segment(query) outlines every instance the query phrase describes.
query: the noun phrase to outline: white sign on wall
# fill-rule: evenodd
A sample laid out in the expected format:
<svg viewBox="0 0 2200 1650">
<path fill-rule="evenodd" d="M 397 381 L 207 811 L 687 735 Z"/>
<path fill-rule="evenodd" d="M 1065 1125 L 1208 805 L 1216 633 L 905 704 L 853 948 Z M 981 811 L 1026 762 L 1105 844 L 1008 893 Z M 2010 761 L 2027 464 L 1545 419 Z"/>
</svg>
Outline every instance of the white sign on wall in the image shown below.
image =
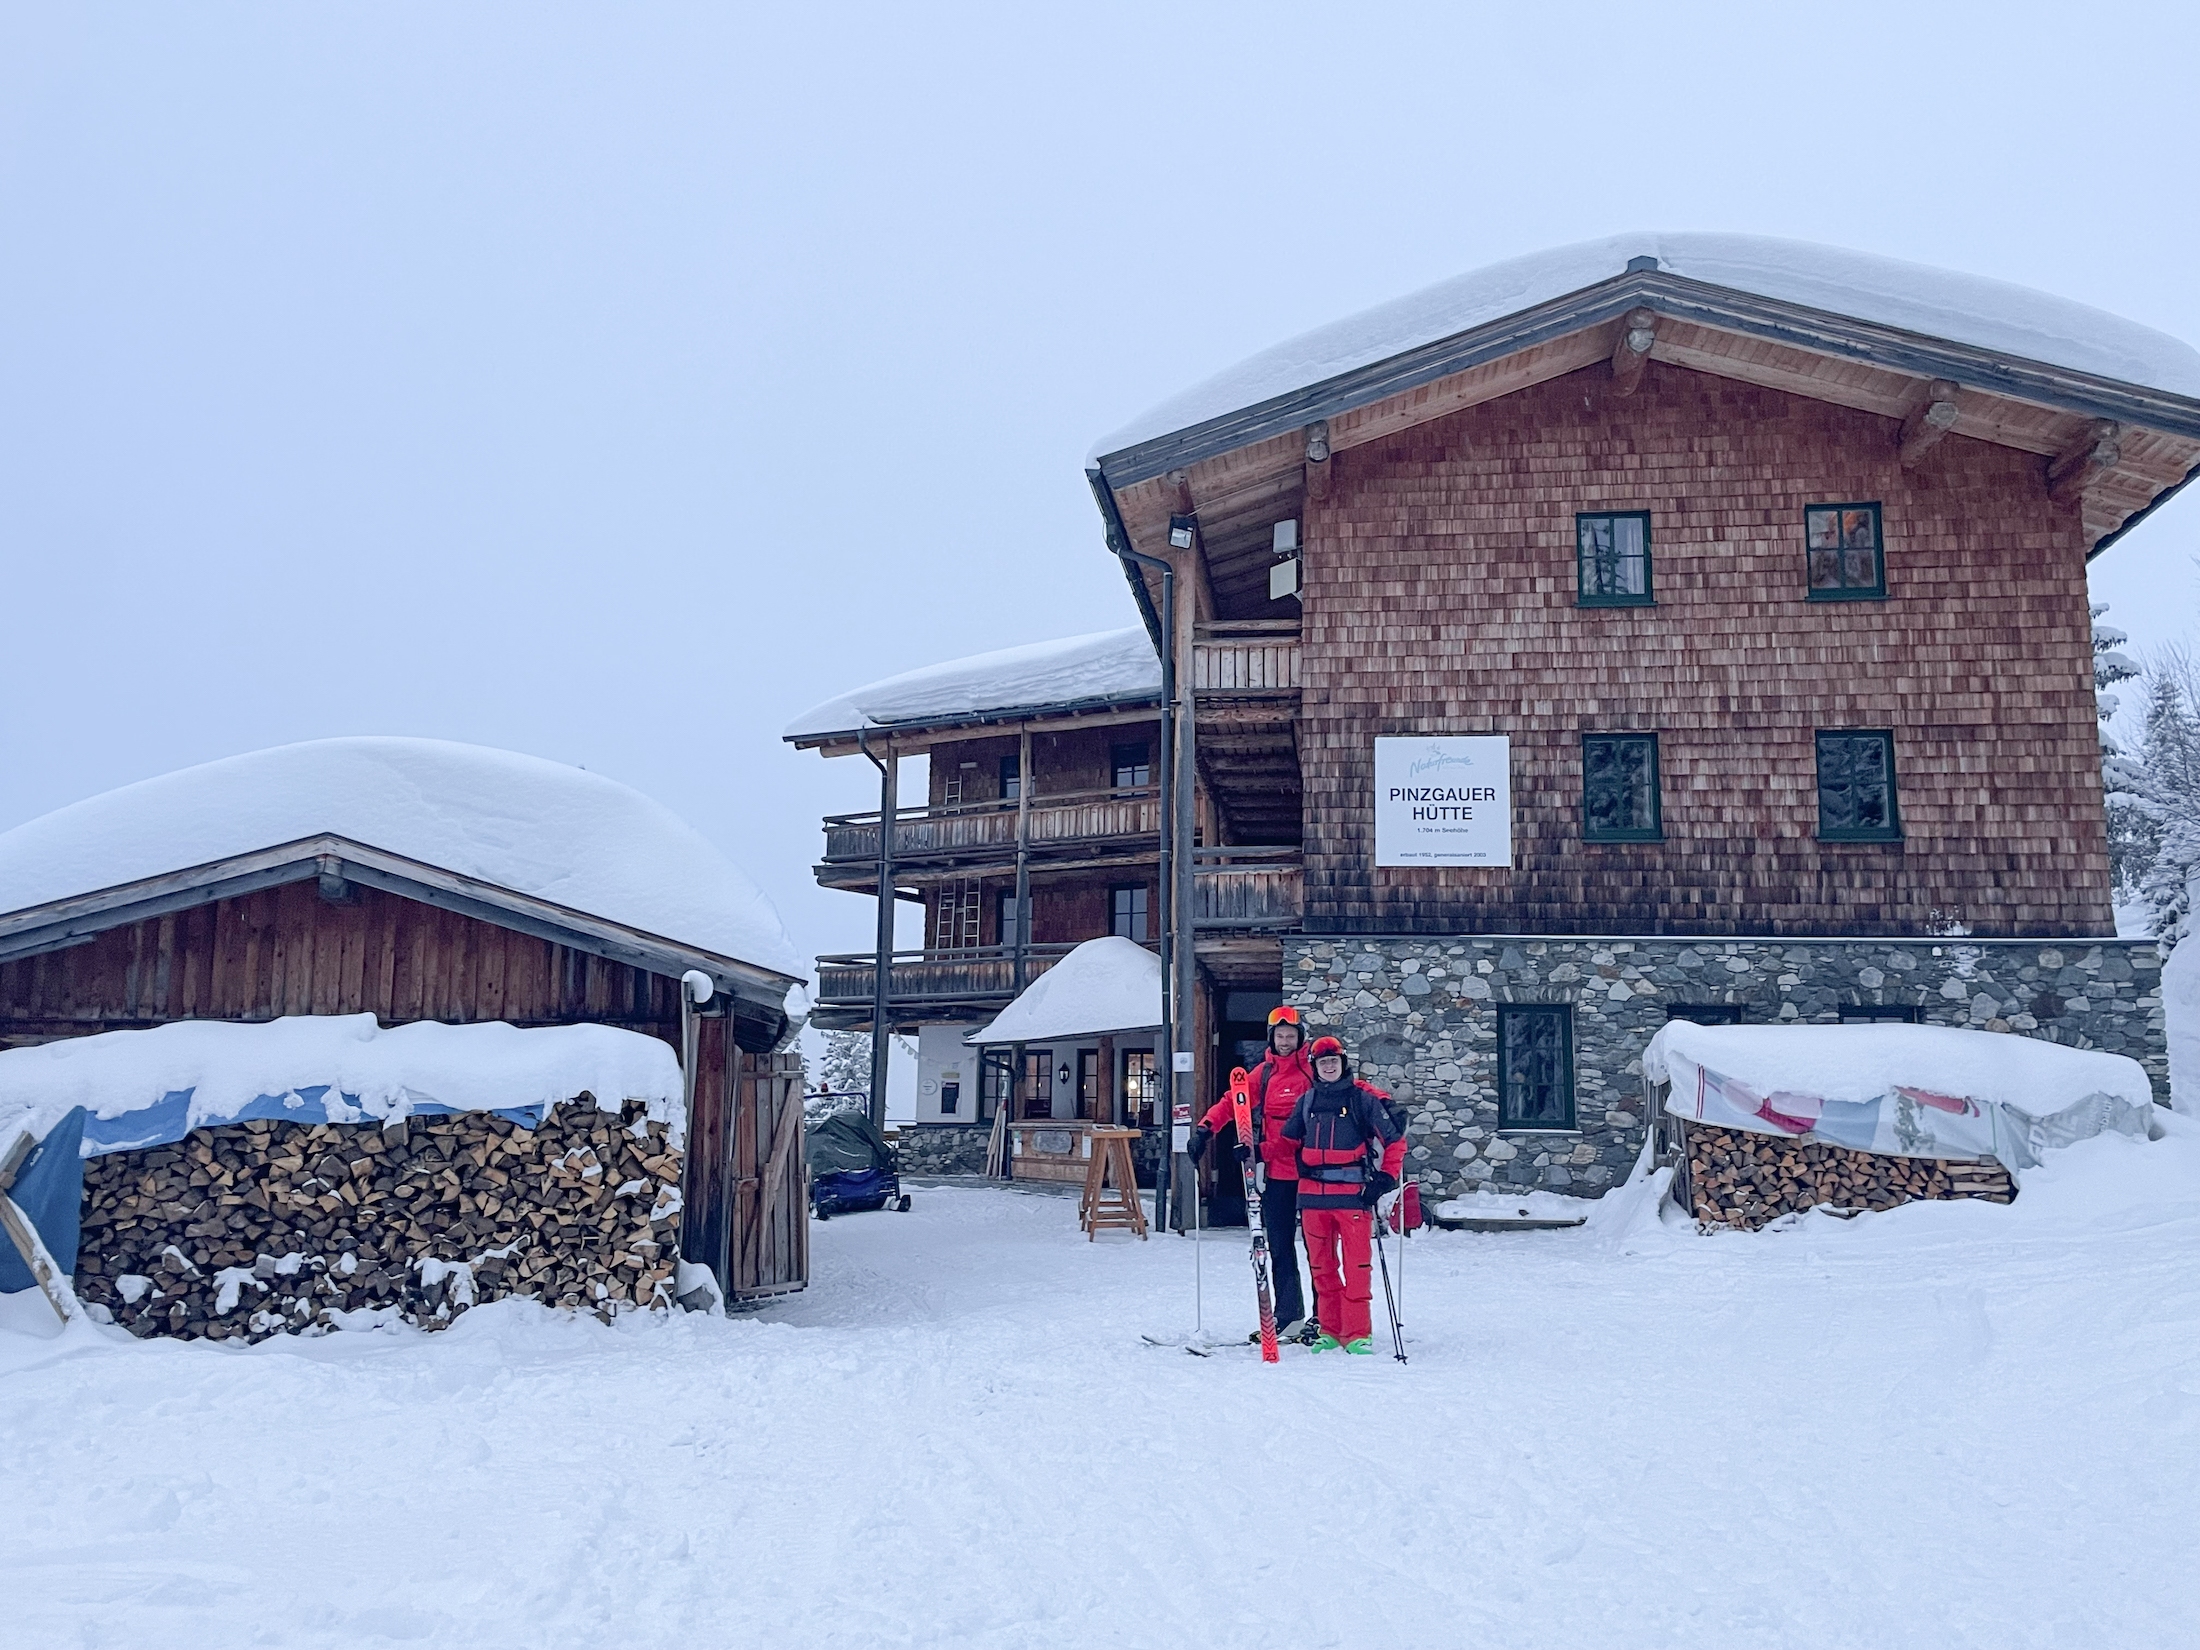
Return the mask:
<svg viewBox="0 0 2200 1650">
<path fill-rule="evenodd" d="M 1376 865 L 1383 867 L 1446 866 L 1512 866 L 1509 740 L 1506 736 L 1415 736 L 1377 738 L 1374 742 Z"/>
</svg>

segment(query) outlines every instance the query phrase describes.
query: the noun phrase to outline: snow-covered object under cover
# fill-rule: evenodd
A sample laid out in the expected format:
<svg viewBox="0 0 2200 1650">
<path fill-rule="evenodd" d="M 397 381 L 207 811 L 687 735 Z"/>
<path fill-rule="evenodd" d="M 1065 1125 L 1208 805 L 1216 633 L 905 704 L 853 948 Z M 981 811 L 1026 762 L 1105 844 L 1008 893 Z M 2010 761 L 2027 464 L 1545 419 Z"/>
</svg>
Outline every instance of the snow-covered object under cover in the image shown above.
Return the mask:
<svg viewBox="0 0 2200 1650">
<path fill-rule="evenodd" d="M 2044 1151 L 2107 1131 L 2147 1138 L 2154 1108 L 2151 1086 L 2142 1066 L 2124 1055 L 2072 1048 L 2014 1034 L 1899 1024 L 1839 1026 L 1703 1026 L 1671 1020 L 1652 1040 L 1642 1058 L 1646 1077 L 1671 1085 L 1664 1109 L 1673 1115 L 1721 1126 L 1897 1155 L 1995 1157 L 2013 1171 L 2037 1165 Z"/>
<path fill-rule="evenodd" d="M 0 1052 L 0 1139 L 25 1122 L 41 1137 L 75 1105 L 87 1110 L 82 1153 L 87 1157 L 171 1142 L 196 1129 L 261 1117 L 303 1123 L 379 1121 L 412 1114 L 494 1110 L 533 1125 L 545 1109 L 588 1093 L 604 1111 L 638 1099 L 677 1136 L 684 1130 L 681 1075 L 674 1052 L 660 1039 L 597 1024 L 520 1029 L 501 1022 L 463 1025 L 422 1022 L 381 1030 L 373 1014 L 291 1017 L 258 1024 L 186 1020 L 146 1030 L 115 1031 Z"/>
<path fill-rule="evenodd" d="M 506 751 L 444 741 L 389 737 L 348 737 L 293 744 L 206 763 L 94 796 L 0 833 L 0 915 L 328 833 L 697 949 L 797 978 L 809 971 L 766 896 L 712 845 L 671 811 L 624 784 L 586 770 Z"/>
<path fill-rule="evenodd" d="M 794 739 L 896 725 L 918 724 L 1073 702 L 1151 697 L 1160 691 L 1160 665 L 1151 640 L 1141 627 L 1009 648 L 918 669 L 862 687 L 813 707 L 788 725 L 784 737 Z"/>
<path fill-rule="evenodd" d="M 1092 1036 L 1159 1027 L 1162 1016 L 1162 970 L 1157 955 L 1129 939 L 1113 936 L 1083 942 L 1025 989 L 996 1019 L 965 1040 L 974 1047 Z"/>
<path fill-rule="evenodd" d="M 1734 234 L 1638 232 L 1536 252 L 1455 277 L 1271 347 L 1163 402 L 1095 444 L 1092 460 L 1381 362 L 1614 278 L 1636 257 L 1656 257 L 1663 273 L 2147 388 L 2200 397 L 2200 354 L 2182 340 L 2087 306 L 2006 282 L 1808 242 Z"/>
</svg>

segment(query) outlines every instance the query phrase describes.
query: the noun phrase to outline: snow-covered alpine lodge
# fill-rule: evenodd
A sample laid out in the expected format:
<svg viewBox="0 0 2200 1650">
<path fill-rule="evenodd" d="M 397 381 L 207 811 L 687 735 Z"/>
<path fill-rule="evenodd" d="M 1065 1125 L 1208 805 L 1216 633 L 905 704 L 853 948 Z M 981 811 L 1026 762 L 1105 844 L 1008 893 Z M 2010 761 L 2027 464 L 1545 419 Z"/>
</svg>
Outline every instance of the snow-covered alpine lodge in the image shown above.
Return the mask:
<svg viewBox="0 0 2200 1650">
<path fill-rule="evenodd" d="M 819 1024 L 913 1029 L 920 1038 L 919 1131 L 969 1166 L 999 1108 L 1067 1130 L 1125 1122 L 1151 1130 L 1216 1095 L 1278 1001 L 1293 1002 L 1412 1105 L 1412 1174 L 1444 1194 L 1494 1182 L 1594 1194 L 1624 1175 L 1645 1139 L 1641 1051 L 1669 1017 L 1720 1023 L 1907 1021 L 2003 1031 L 2134 1055 L 2167 1095 L 2159 967 L 2152 944 L 2114 937 L 2085 569 L 2200 463 L 2200 355 L 2172 338 L 2030 290 L 1826 248 L 1724 235 L 1632 235 L 1557 250 L 1475 272 L 1277 346 L 1175 396 L 1094 446 L 1087 469 L 1106 547 L 1128 578 L 1141 626 L 951 662 L 850 691 L 795 720 L 790 742 L 879 765 L 882 811 L 827 820 L 821 883 L 924 906 L 921 952 L 820 958 Z M 965 1039 L 1078 942 L 1109 933 L 1170 950 L 1169 1024 L 1158 1037 L 1020 1048 L 984 1058 Z M 896 764 L 929 757 L 926 804 L 895 808 Z"/>
</svg>

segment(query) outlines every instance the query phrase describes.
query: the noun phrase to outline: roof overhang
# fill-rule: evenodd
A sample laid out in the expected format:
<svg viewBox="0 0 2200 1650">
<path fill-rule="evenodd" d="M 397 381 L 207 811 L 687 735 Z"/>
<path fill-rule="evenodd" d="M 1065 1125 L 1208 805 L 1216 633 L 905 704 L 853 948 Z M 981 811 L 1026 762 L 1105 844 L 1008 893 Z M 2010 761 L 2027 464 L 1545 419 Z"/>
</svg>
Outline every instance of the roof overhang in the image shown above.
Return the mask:
<svg viewBox="0 0 2200 1650">
<path fill-rule="evenodd" d="M 870 724 L 867 728 L 786 736 L 784 741 L 802 750 L 817 749 L 828 757 L 855 754 L 867 749 L 911 754 L 941 743 L 1033 730 L 1057 731 L 1070 726 L 1086 727 L 1150 720 L 1159 714 L 1160 699 L 1158 693 L 1061 701 L 1048 704 L 1008 707 L 939 718 Z"/>
<path fill-rule="evenodd" d="M 0 963 L 82 945 L 115 928 L 283 884 L 318 879 L 369 886 L 671 978 L 699 969 L 731 1000 L 741 1047 L 756 1051 L 776 1046 L 790 1026 L 784 1002 L 796 978 L 333 835 L 323 834 L 0 915 Z"/>
<path fill-rule="evenodd" d="M 1646 307 L 1659 317 L 1649 358 L 1902 419 L 1916 412 L 1927 384 L 1950 380 L 1962 391 L 1951 432 L 2053 458 L 2071 451 L 2097 419 L 2122 429 L 2121 456 L 2086 489 L 2088 551 L 2095 552 L 2200 469 L 2200 400 L 1653 270 L 1633 271 L 1432 343 L 1101 456 L 1091 474 L 1106 517 L 1111 501 L 1125 536 L 1138 548 L 1155 552 L 1165 536 L 1168 516 L 1192 502 L 1209 552 L 1232 553 L 1228 517 L 1258 523 L 1298 497 L 1310 426 L 1324 426 L 1329 451 L 1341 451 L 1612 358 L 1623 316 Z"/>
</svg>

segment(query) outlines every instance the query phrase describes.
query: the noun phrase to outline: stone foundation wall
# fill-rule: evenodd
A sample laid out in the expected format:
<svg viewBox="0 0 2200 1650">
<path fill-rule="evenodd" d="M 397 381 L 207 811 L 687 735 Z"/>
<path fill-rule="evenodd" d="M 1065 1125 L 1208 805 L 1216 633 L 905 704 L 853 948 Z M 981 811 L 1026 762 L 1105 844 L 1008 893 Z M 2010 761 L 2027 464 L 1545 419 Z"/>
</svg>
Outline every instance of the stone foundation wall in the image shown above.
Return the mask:
<svg viewBox="0 0 2200 1650">
<path fill-rule="evenodd" d="M 2169 1095 L 2159 959 L 2152 941 L 1721 940 L 1486 937 L 1296 936 L 1285 938 L 1284 994 L 1306 1014 L 1310 1036 L 1332 1031 L 1353 1051 L 1362 1075 L 1406 1101 L 1410 1111 L 1408 1171 L 1428 1195 L 1451 1196 L 1493 1182 L 1595 1196 L 1626 1176 L 1646 1138 L 1640 1054 L 1674 1007 L 1737 1006 L 1748 1023 L 1836 1023 L 1853 1007 L 1914 1009 L 1920 1022 L 2024 1035 L 2130 1055 L 2145 1067 L 2160 1099 Z M 1577 1129 L 1564 1133 L 1499 1130 L 1495 1080 L 1496 1004 L 1572 1004 Z"/>
<path fill-rule="evenodd" d="M 888 1132 L 886 1137 L 895 1154 L 899 1174 L 911 1176 L 955 1176 L 983 1174 L 990 1131 L 990 1124 L 903 1124 Z"/>
</svg>

